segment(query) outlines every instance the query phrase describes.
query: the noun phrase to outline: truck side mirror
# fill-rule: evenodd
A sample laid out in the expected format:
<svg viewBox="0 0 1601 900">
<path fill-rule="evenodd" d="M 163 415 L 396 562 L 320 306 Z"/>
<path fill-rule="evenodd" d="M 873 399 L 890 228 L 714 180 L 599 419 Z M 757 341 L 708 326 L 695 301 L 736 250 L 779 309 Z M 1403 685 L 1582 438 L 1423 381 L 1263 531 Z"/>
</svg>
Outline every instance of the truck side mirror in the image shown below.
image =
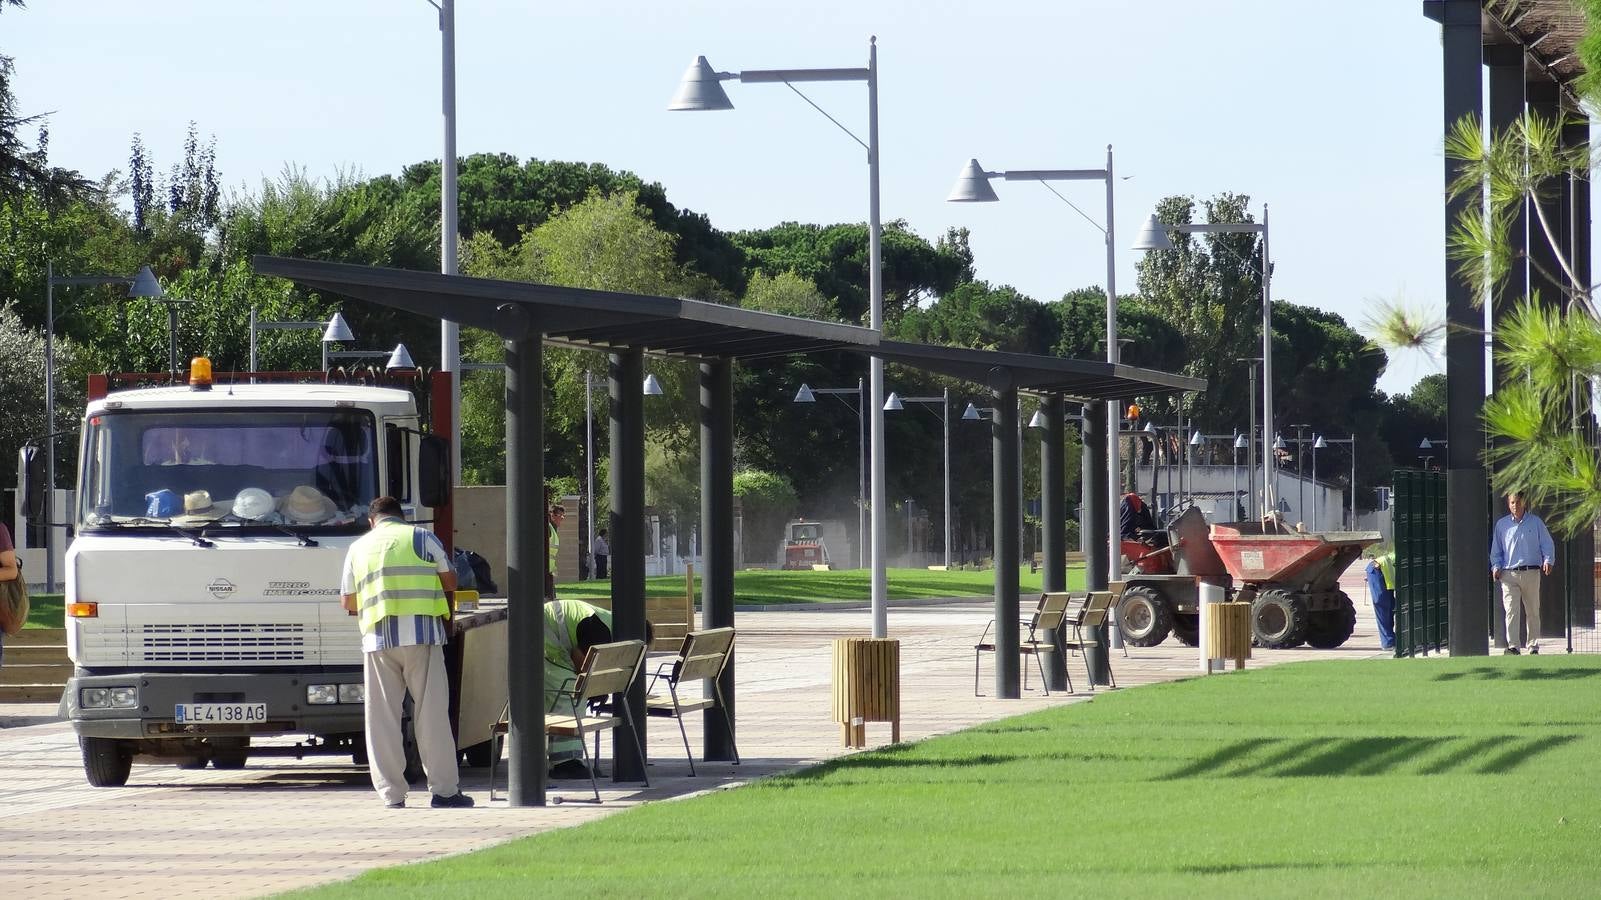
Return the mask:
<svg viewBox="0 0 1601 900">
<path fill-rule="evenodd" d="M 408 461 L 409 435 L 407 430 L 390 423 L 385 425 L 386 479 L 386 494 L 403 502 L 410 501 Z"/>
<path fill-rule="evenodd" d="M 20 448 L 18 474 L 24 517 L 31 521 L 42 521 L 45 517 L 47 493 L 45 457 L 39 447 L 29 445 Z"/>
<path fill-rule="evenodd" d="M 423 435 L 420 439 L 418 453 L 419 482 L 418 489 L 418 499 L 423 506 L 434 508 L 449 506 L 451 497 L 451 460 L 449 443 L 443 438 L 436 435 Z"/>
</svg>

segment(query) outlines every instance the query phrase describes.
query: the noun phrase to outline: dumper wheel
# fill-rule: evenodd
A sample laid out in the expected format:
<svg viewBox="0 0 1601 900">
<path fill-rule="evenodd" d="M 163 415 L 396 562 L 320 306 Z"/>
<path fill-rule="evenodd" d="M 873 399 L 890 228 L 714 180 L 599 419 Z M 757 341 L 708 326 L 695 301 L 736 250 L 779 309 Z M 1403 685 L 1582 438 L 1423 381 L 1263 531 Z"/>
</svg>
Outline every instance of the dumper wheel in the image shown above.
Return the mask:
<svg viewBox="0 0 1601 900">
<path fill-rule="evenodd" d="M 1349 596 L 1341 592 L 1339 596 L 1340 605 L 1337 609 L 1320 611 L 1311 613 L 1305 639 L 1309 646 L 1319 649 L 1332 649 L 1342 646 L 1351 636 L 1355 628 L 1356 614 L 1353 602 Z"/>
<path fill-rule="evenodd" d="M 1267 589 L 1259 592 L 1251 608 L 1253 637 L 1256 645 L 1271 649 L 1288 649 L 1299 645 L 1305 639 L 1310 615 L 1305 598 L 1280 589 Z"/>
<path fill-rule="evenodd" d="M 1126 588 L 1117 609 L 1117 624 L 1126 642 L 1137 647 L 1150 647 L 1158 645 L 1167 637 L 1173 626 L 1172 614 L 1166 599 L 1158 589 L 1151 585 L 1138 584 Z"/>
<path fill-rule="evenodd" d="M 1199 619 L 1198 615 L 1178 614 L 1174 616 L 1173 629 L 1173 635 L 1182 644 L 1187 647 L 1197 647 L 1199 643 Z"/>
<path fill-rule="evenodd" d="M 131 770 L 132 753 L 126 742 L 117 739 L 93 737 L 80 737 L 79 739 L 86 779 L 92 787 L 120 787 L 126 784 Z"/>
<path fill-rule="evenodd" d="M 464 748 L 462 752 L 466 766 L 474 768 L 487 768 L 493 760 L 493 750 L 499 749 L 492 740 Z"/>
</svg>

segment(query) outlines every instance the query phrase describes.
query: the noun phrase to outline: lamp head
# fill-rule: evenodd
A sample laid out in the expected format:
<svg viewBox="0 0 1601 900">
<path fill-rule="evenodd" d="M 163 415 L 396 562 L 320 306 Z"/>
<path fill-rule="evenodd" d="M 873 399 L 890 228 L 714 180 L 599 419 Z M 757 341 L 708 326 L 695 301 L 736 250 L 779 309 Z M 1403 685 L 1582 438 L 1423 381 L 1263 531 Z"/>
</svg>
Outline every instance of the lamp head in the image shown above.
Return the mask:
<svg viewBox="0 0 1601 900">
<path fill-rule="evenodd" d="M 1431 449 L 1432 445 L 1429 439 L 1423 438 L 1419 445 L 1419 449 L 1426 450 Z"/>
<path fill-rule="evenodd" d="M 798 403 L 811 403 L 815 402 L 815 396 L 807 384 L 803 383 L 793 398 L 793 402 Z"/>
<path fill-rule="evenodd" d="M 321 339 L 322 343 L 347 342 L 354 340 L 352 332 L 340 313 L 336 312 L 329 320 Z"/>
<path fill-rule="evenodd" d="M 970 402 L 966 407 L 961 417 L 964 421 L 976 421 L 981 418 L 976 406 Z"/>
<path fill-rule="evenodd" d="M 1194 430 L 1189 440 L 1189 444 L 1192 446 L 1200 446 L 1203 441 L 1201 433 L 1197 430 Z"/>
<path fill-rule="evenodd" d="M 676 93 L 669 104 L 669 111 L 712 111 L 733 109 L 733 105 L 720 84 L 721 77 L 709 64 L 704 56 L 697 56 L 687 69 Z"/>
<path fill-rule="evenodd" d="M 642 390 L 644 396 L 659 396 L 663 394 L 662 387 L 654 374 L 648 374 L 643 381 Z"/>
<path fill-rule="evenodd" d="M 148 265 L 144 265 L 140 268 L 128 290 L 127 295 L 130 298 L 158 299 L 164 297 L 164 292 L 158 280 Z"/>
<path fill-rule="evenodd" d="M 1319 434 L 1313 444 L 1313 449 L 1327 449 L 1328 445 L 1324 438 Z"/>
<path fill-rule="evenodd" d="M 1272 446 L 1272 450 L 1283 450 L 1287 448 L 1287 444 L 1283 440 L 1282 436 L 1276 436 Z"/>
<path fill-rule="evenodd" d="M 1159 222 L 1153 213 L 1141 227 L 1136 236 L 1132 249 L 1148 251 L 1155 250 L 1173 250 L 1174 246 L 1169 237 L 1165 226 Z"/>
<path fill-rule="evenodd" d="M 401 342 L 394 349 L 386 364 L 386 369 L 390 370 L 415 368 L 415 364 L 405 345 Z"/>
<path fill-rule="evenodd" d="M 902 411 L 904 407 L 903 403 L 896 392 L 891 392 L 886 401 L 883 408 L 886 411 Z"/>
<path fill-rule="evenodd" d="M 1033 415 L 1028 423 L 1028 427 L 1037 429 L 1046 427 L 1048 422 L 1044 415 L 1042 410 L 1036 409 Z"/>
<path fill-rule="evenodd" d="M 1157 433 L 1157 428 L 1153 422 L 1147 422 L 1143 430 L 1146 433 L 1153 435 Z"/>
<path fill-rule="evenodd" d="M 989 183 L 990 173 L 985 172 L 976 159 L 970 159 L 960 172 L 954 186 L 945 201 L 950 202 L 996 202 L 1000 199 Z"/>
<path fill-rule="evenodd" d="M 1234 446 L 1235 449 L 1245 449 L 1249 447 L 1249 442 L 1244 434 L 1240 434 L 1235 437 Z"/>
</svg>

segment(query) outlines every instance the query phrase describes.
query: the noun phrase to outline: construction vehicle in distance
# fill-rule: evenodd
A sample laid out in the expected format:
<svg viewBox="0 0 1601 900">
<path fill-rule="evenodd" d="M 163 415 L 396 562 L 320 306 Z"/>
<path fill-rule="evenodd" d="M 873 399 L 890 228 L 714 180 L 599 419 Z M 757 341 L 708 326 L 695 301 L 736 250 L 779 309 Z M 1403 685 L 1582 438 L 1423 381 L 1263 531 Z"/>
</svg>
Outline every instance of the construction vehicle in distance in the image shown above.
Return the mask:
<svg viewBox="0 0 1601 900">
<path fill-rule="evenodd" d="M 1270 649 L 1292 648 L 1303 643 L 1322 650 L 1342 646 L 1353 632 L 1356 618 L 1353 600 L 1339 588 L 1338 578 L 1366 547 L 1383 539 L 1378 532 L 1299 533 L 1278 520 L 1208 524 L 1199 509 L 1189 508 L 1166 528 L 1123 543 L 1125 587 L 1118 605 L 1118 623 L 1124 639 L 1136 647 L 1156 646 L 1171 633 L 1186 646 L 1196 646 L 1199 633 L 1199 585 L 1204 582 L 1222 586 L 1231 600 L 1250 603 L 1254 644 Z"/>
<path fill-rule="evenodd" d="M 812 570 L 820 567 L 830 568 L 832 564 L 827 546 L 822 537 L 823 524 L 819 522 L 802 520 L 789 523 L 783 546 L 783 557 L 782 568 L 786 570 Z"/>
</svg>

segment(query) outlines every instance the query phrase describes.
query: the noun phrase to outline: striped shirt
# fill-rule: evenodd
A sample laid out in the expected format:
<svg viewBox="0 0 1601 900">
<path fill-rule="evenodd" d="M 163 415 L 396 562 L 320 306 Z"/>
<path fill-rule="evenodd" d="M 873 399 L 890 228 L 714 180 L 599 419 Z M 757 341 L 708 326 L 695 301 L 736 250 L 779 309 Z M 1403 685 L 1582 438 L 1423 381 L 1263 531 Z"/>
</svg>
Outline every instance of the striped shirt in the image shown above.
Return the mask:
<svg viewBox="0 0 1601 900">
<path fill-rule="evenodd" d="M 404 615 L 386 617 L 379 621 L 373 632 L 362 635 L 362 651 L 368 653 L 412 645 L 445 645 L 448 641 L 444 622 L 440 617 Z M 422 527 L 413 527 L 413 549 L 419 557 L 433 563 L 440 574 L 452 571 L 442 543 L 436 535 Z M 341 578 L 341 594 L 356 594 L 354 571 L 347 556 Z"/>
</svg>

